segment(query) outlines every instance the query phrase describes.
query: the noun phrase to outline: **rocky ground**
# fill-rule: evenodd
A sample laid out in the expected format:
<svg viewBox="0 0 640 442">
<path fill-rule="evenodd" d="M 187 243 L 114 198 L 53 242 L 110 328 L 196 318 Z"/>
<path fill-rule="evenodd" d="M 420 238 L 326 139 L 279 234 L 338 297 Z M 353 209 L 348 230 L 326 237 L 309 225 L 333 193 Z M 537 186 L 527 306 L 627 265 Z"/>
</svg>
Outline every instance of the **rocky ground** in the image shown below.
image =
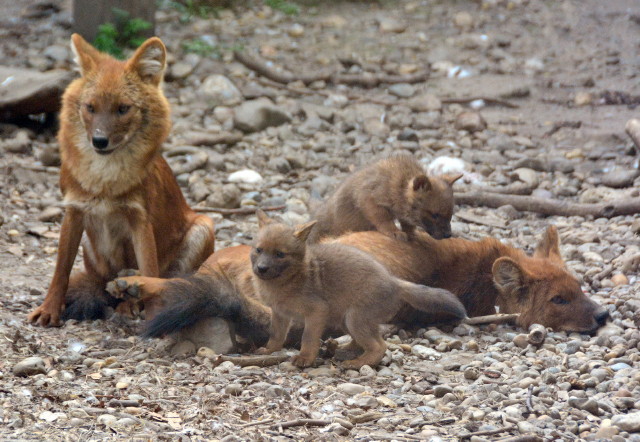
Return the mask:
<svg viewBox="0 0 640 442">
<path fill-rule="evenodd" d="M 567 201 L 594 203 L 638 196 L 638 152 L 624 134 L 624 123 L 638 112 L 640 9 L 634 0 L 497 1 L 308 2 L 292 17 L 256 2 L 201 17 L 168 5 L 159 10 L 157 32 L 170 51 L 166 91 L 172 105 L 174 126 L 165 151 L 190 202 L 203 207 L 285 206 L 283 218 L 291 222 L 305 221 L 314 198 L 321 198 L 351 169 L 393 151 L 409 150 L 429 164 L 436 157 L 460 158 L 467 173 L 459 191 L 489 187 Z M 143 341 L 136 337 L 140 322 L 117 318 L 89 323 L 68 322 L 62 328 L 44 329 L 25 324 L 26 314 L 41 302 L 54 269 L 60 217 L 55 127 L 32 120 L 17 124 L 0 123 L 0 352 L 0 438 L 8 440 L 81 440 L 113 438 L 155 439 L 456 440 L 500 440 L 529 435 L 531 440 L 640 440 L 640 350 L 638 280 L 640 219 L 636 216 L 595 219 L 538 215 L 505 207 L 498 209 L 459 207 L 454 220 L 454 234 L 469 238 L 495 236 L 530 251 L 548 223 L 559 227 L 568 266 L 584 281 L 584 290 L 611 311 L 612 322 L 596 337 L 552 332 L 540 348 L 527 346 L 514 326 L 461 326 L 454 329 L 389 330 L 389 351 L 380 367 L 344 372 L 333 360 L 303 372 L 286 363 L 264 368 L 214 362 L 206 350 L 195 356 L 171 357 L 165 341 Z M 54 1 L 39 9 L 36 1 L 1 2 L 0 58 L 5 65 L 44 71 L 73 68 L 68 43 L 71 28 L 69 2 Z M 384 84 L 371 88 L 320 81 L 279 85 L 256 74 L 232 58 L 234 50 L 254 51 L 274 69 L 282 68 L 300 75 L 331 70 L 360 76 L 367 72 L 416 75 L 431 66 L 430 79 L 414 84 Z M 218 248 L 249 242 L 256 229 L 255 217 L 214 215 Z M 454 103 L 452 98 L 485 97 L 484 101 Z M 219 144 L 221 133 L 229 144 Z"/>
</svg>

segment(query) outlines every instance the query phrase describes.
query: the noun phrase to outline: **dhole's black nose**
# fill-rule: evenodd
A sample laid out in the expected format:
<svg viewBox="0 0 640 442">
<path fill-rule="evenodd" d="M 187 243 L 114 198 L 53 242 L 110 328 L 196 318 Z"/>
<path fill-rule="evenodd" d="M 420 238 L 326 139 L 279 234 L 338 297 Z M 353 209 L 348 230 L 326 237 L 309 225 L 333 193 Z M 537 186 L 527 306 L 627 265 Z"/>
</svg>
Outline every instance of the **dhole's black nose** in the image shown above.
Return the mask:
<svg viewBox="0 0 640 442">
<path fill-rule="evenodd" d="M 104 149 L 108 147 L 109 143 L 109 142 L 108 138 L 104 137 L 94 137 L 93 136 L 92 141 L 93 146 L 97 149 Z"/>
<path fill-rule="evenodd" d="M 267 272 L 269 268 L 266 266 L 257 266 L 258 273 L 263 274 Z"/>
<path fill-rule="evenodd" d="M 444 238 L 450 238 L 452 236 L 451 232 L 444 232 L 443 237 Z"/>
<path fill-rule="evenodd" d="M 600 325 L 605 325 L 606 322 L 609 317 L 609 313 L 608 310 L 604 309 L 602 311 L 595 314 L 595 319 L 599 326 Z"/>
</svg>

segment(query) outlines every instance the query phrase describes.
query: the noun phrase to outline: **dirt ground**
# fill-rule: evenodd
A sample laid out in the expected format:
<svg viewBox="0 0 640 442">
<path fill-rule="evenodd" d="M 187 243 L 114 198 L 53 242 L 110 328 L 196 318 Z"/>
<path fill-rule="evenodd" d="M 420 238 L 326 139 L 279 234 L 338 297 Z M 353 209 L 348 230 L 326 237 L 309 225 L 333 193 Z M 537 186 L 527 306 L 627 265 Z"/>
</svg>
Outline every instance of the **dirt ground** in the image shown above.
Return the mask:
<svg viewBox="0 0 640 442">
<path fill-rule="evenodd" d="M 196 134 L 213 134 L 231 130 L 235 104 L 266 95 L 291 118 L 289 123 L 243 136 L 237 144 L 200 147 L 209 162 L 177 175 L 185 194 L 192 204 L 233 207 L 255 204 L 285 204 L 287 221 L 306 221 L 312 196 L 322 196 L 350 170 L 389 152 L 408 149 L 427 163 L 437 157 L 462 158 L 468 171 L 458 190 L 526 184 L 533 195 L 570 202 L 594 203 L 639 197 L 638 151 L 623 130 L 626 122 L 637 115 L 640 102 L 640 4 L 634 0 L 503 1 L 430 0 L 424 1 L 354 1 L 304 2 L 298 15 L 289 16 L 254 1 L 204 17 L 189 17 L 167 4 L 158 11 L 156 32 L 170 52 L 166 93 L 172 105 L 174 129 L 166 145 L 168 152 L 190 145 Z M 56 160 L 55 125 L 0 123 L 0 353 L 0 436 L 3 440 L 194 439 L 255 440 L 454 440 L 477 431 L 476 441 L 528 435 L 546 440 L 639 440 L 640 380 L 638 276 L 640 219 L 637 215 L 603 218 L 546 216 L 507 208 L 494 209 L 460 206 L 453 220 L 454 234 L 472 239 L 492 235 L 530 252 L 548 224 L 559 226 L 563 256 L 590 296 L 611 310 L 611 325 L 597 337 L 552 332 L 541 350 L 517 348 L 512 341 L 522 331 L 512 326 L 394 331 L 387 336 L 390 349 L 381 367 L 359 372 L 341 370 L 333 360 L 303 372 L 286 363 L 264 369 L 224 363 L 214 368 L 211 359 L 201 356 L 171 356 L 166 340 L 143 341 L 136 336 L 142 322 L 117 317 L 88 323 L 69 322 L 60 328 L 44 329 L 25 323 L 26 315 L 43 300 L 54 269 L 61 215 Z M 0 60 L 3 65 L 45 70 L 73 68 L 68 42 L 72 29 L 70 2 L 53 0 L 57 10 L 45 17 L 27 18 L 24 12 L 38 1 L 0 1 Z M 431 66 L 428 81 L 395 89 L 386 84 L 370 89 L 319 82 L 285 88 L 271 84 L 232 59 L 232 51 L 241 48 L 259 53 L 273 65 L 298 73 L 332 69 L 410 74 Z M 215 216 L 217 248 L 249 242 L 256 229 L 255 216 Z M 216 109 L 201 92 L 207 76 L 225 74 L 242 92 L 238 101 Z M 16 377 L 12 371 L 15 364 L 31 356 L 42 358 L 45 368 L 32 377 Z M 264 177 L 259 184 L 229 184 L 228 174 L 248 167 Z M 455 125 L 462 111 L 479 112 L 487 125 L 459 131 Z M 212 47 L 203 54 L 188 54 L 183 43 L 203 39 Z M 449 98 L 493 98 L 472 110 L 468 103 L 448 103 Z M 322 420 L 318 426 L 281 425 L 296 419 Z M 172 166 L 190 162 L 188 157 L 176 155 Z M 10 142 L 22 135 L 28 139 L 21 148 Z M 186 76 L 178 73 L 183 64 L 191 66 Z"/>
</svg>

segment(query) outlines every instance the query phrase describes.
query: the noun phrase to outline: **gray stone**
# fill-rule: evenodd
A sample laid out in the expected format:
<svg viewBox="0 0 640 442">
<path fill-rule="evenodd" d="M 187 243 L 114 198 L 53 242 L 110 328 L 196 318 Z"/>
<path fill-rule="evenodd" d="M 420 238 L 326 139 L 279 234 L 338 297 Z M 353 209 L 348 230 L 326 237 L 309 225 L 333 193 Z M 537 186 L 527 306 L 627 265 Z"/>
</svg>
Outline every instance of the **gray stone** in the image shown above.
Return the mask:
<svg viewBox="0 0 640 442">
<path fill-rule="evenodd" d="M 442 109 L 442 105 L 441 101 L 437 96 L 430 94 L 422 94 L 412 98 L 412 99 L 407 102 L 407 104 L 413 111 L 420 112 L 439 111 Z"/>
<path fill-rule="evenodd" d="M 415 93 L 415 87 L 410 84 L 404 83 L 398 83 L 391 85 L 388 89 L 389 93 L 398 97 L 403 98 L 407 98 L 412 97 Z"/>
<path fill-rule="evenodd" d="M 570 406 L 586 411 L 596 416 L 600 415 L 599 405 L 595 400 L 587 398 L 581 398 L 571 397 L 568 402 Z"/>
<path fill-rule="evenodd" d="M 351 383 L 342 383 L 337 386 L 337 390 L 345 394 L 353 396 L 354 395 L 361 393 L 365 391 L 365 387 L 362 385 Z"/>
<path fill-rule="evenodd" d="M 13 153 L 24 154 L 29 152 L 31 148 L 32 143 L 28 133 L 24 129 L 16 132 L 13 138 L 5 140 L 0 143 L 0 148 L 8 152 Z"/>
<path fill-rule="evenodd" d="M 267 98 L 259 98 L 259 99 L 247 101 L 235 108 L 234 127 L 246 133 L 261 131 L 267 127 L 276 126 L 289 122 L 291 119 L 285 111 L 275 105 L 272 101 Z"/>
<path fill-rule="evenodd" d="M 233 396 L 237 396 L 241 394 L 243 390 L 243 388 L 242 384 L 236 383 L 231 383 L 226 386 L 224 390 L 226 394 Z"/>
<path fill-rule="evenodd" d="M 12 370 L 14 375 L 23 377 L 36 375 L 37 374 L 45 374 L 46 372 L 45 364 L 43 358 L 33 356 L 25 359 L 15 364 Z"/>
<path fill-rule="evenodd" d="M 169 77 L 175 79 L 183 79 L 189 76 L 193 72 L 194 68 L 191 64 L 183 62 L 177 62 L 171 66 L 169 73 Z"/>
<path fill-rule="evenodd" d="M 57 45 L 53 45 L 48 47 L 43 51 L 43 55 L 55 61 L 65 61 L 69 59 L 70 54 L 69 49 L 65 46 Z"/>
<path fill-rule="evenodd" d="M 434 395 L 439 398 L 443 397 L 445 394 L 453 392 L 453 388 L 451 386 L 447 385 L 439 385 L 434 388 Z"/>
<path fill-rule="evenodd" d="M 220 105 L 236 105 L 243 99 L 242 94 L 232 81 L 223 75 L 215 74 L 209 76 L 203 81 L 202 85 L 198 91 L 213 107 Z"/>
<path fill-rule="evenodd" d="M 640 432 L 640 412 L 635 412 L 624 415 L 617 415 L 613 416 L 611 420 L 612 426 L 617 427 L 622 431 L 626 431 L 632 433 Z"/>
<path fill-rule="evenodd" d="M 389 17 L 382 17 L 378 19 L 379 25 L 379 29 L 381 32 L 392 33 L 403 33 L 406 29 L 406 24 L 396 19 Z"/>
<path fill-rule="evenodd" d="M 640 171 L 635 169 L 628 170 L 622 169 L 616 169 L 611 171 L 604 174 L 601 179 L 602 184 L 609 187 L 614 188 L 624 188 L 632 186 L 634 184 L 634 180 L 640 175 Z"/>
<path fill-rule="evenodd" d="M 486 122 L 480 113 L 472 111 L 464 111 L 459 114 L 456 118 L 455 123 L 455 128 L 458 130 L 465 130 L 469 132 L 475 132 L 484 130 L 487 126 Z"/>
</svg>

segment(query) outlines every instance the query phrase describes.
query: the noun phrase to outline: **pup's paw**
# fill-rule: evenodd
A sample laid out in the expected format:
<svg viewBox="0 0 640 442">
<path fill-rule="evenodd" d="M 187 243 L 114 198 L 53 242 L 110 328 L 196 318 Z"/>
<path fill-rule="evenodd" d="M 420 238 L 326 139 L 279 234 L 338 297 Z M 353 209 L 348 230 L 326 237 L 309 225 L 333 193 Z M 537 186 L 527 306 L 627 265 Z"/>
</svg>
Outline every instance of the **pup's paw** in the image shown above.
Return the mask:
<svg viewBox="0 0 640 442">
<path fill-rule="evenodd" d="M 106 290 L 113 298 L 128 300 L 129 299 L 140 299 L 140 285 L 137 281 L 135 276 L 130 276 L 128 277 L 118 278 L 107 283 Z"/>
<path fill-rule="evenodd" d="M 315 357 L 308 356 L 304 356 L 299 354 L 300 355 L 293 356 L 290 361 L 295 366 L 302 368 L 308 367 L 312 365 L 315 361 Z"/>
<path fill-rule="evenodd" d="M 402 231 L 393 231 L 395 232 L 391 232 L 387 233 L 388 236 L 397 240 L 402 241 L 408 241 L 410 236 L 406 233 Z"/>
</svg>

